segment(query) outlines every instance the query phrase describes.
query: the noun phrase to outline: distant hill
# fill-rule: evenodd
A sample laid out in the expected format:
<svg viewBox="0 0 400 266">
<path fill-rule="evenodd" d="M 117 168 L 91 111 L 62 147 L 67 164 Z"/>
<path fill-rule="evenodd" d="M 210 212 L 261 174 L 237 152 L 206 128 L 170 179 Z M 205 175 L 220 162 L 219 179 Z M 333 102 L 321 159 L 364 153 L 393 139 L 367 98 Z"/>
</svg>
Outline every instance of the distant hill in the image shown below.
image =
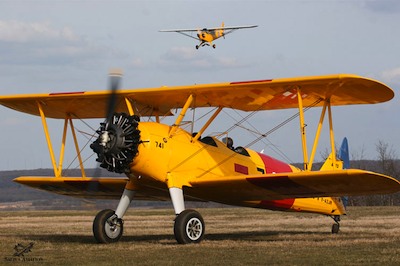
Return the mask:
<svg viewBox="0 0 400 266">
<path fill-rule="evenodd" d="M 52 169 L 35 169 L 33 170 L 24 170 L 4 171 L 0 171 L 0 210 L 21 209 L 71 209 L 94 208 L 99 204 L 107 206 L 109 205 L 115 208 L 117 201 L 93 200 L 87 200 L 77 199 L 27 187 L 12 181 L 15 178 L 21 176 L 54 176 L 54 173 Z M 86 175 L 103 177 L 108 176 L 108 177 L 121 176 L 116 174 L 110 173 L 106 171 L 100 171 L 97 169 L 86 169 Z M 75 170 L 70 170 L 63 175 L 67 176 L 80 176 L 82 172 L 79 169 Z"/>
<path fill-rule="evenodd" d="M 54 176 L 53 169 L 35 169 L 33 170 L 0 171 L 0 211 L 4 210 L 55 209 L 90 209 L 115 208 L 118 202 L 117 200 L 91 200 L 77 199 L 30 188 L 12 181 L 15 178 L 21 176 Z M 387 174 L 400 180 L 400 160 L 391 161 L 391 164 L 385 164 L 379 161 L 364 160 L 352 162 L 352 168 L 358 168 Z M 354 197 L 350 197 L 349 201 L 350 205 L 400 205 L 400 193 L 389 195 L 366 196 Z M 105 170 L 93 169 L 86 169 L 86 176 L 111 177 L 123 176 L 124 175 L 110 173 Z M 172 208 L 171 202 L 149 202 L 137 201 L 132 204 L 135 206 L 143 206 L 160 207 L 167 206 Z M 80 169 L 75 169 L 64 173 L 63 176 L 81 176 Z M 196 203 L 196 205 L 207 206 L 205 203 Z M 315 164 L 315 170 L 321 165 Z M 296 164 L 300 168 L 302 164 Z"/>
</svg>

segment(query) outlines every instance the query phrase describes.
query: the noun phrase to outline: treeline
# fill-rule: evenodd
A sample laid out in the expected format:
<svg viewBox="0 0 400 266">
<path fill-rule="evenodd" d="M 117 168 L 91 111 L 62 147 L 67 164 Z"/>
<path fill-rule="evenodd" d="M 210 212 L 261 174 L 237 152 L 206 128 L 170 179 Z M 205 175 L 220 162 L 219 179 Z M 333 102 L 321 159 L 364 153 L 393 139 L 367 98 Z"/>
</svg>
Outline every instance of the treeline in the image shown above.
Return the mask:
<svg viewBox="0 0 400 266">
<path fill-rule="evenodd" d="M 21 176 L 54 176 L 53 170 L 49 169 L 37 169 L 34 170 L 0 171 L 0 203 L 4 203 L 23 202 L 30 201 L 32 208 L 42 209 L 54 207 L 57 208 L 84 208 L 92 206 L 105 205 L 111 204 L 113 206 L 117 203 L 108 201 L 85 200 L 72 198 L 30 188 L 11 181 L 15 178 Z M 366 160 L 362 149 L 351 155 L 351 168 L 366 170 L 388 175 L 400 181 L 400 161 L 397 157 L 395 150 L 388 144 L 382 141 L 378 141 L 376 145 L 377 156 L 375 160 Z M 400 206 L 400 192 L 395 194 L 363 196 L 349 197 L 348 206 Z M 87 176 L 104 177 L 120 176 L 122 175 L 113 174 L 105 170 L 93 169 L 88 169 L 86 172 Z M 171 203 L 147 202 L 138 202 L 132 204 L 139 206 L 163 206 Z M 64 173 L 65 176 L 80 176 L 80 170 L 71 170 Z M 319 166 L 315 163 L 316 170 Z"/>
<path fill-rule="evenodd" d="M 400 161 L 394 148 L 386 142 L 380 140 L 375 144 L 376 156 L 376 160 L 364 160 L 365 154 L 363 148 L 360 150 L 352 154 L 351 168 L 367 170 L 387 175 L 396 179 L 400 181 Z M 349 206 L 400 206 L 400 193 L 394 193 L 396 194 L 376 195 L 365 196 L 349 197 Z"/>
</svg>

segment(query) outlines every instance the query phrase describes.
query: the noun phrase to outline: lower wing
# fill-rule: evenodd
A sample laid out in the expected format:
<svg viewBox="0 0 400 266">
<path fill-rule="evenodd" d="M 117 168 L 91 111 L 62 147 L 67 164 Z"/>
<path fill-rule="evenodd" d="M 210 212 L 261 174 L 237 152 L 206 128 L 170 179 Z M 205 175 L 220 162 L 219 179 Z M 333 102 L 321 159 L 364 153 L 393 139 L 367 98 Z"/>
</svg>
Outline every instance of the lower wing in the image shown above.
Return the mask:
<svg viewBox="0 0 400 266">
<path fill-rule="evenodd" d="M 212 200 L 218 198 L 225 199 L 230 202 L 234 202 L 240 199 L 245 201 L 256 200 L 273 200 L 291 198 L 332 197 L 380 194 L 394 193 L 400 191 L 400 182 L 393 178 L 372 172 L 361 170 L 350 169 L 346 170 L 323 171 L 288 173 L 284 173 L 261 175 L 252 175 L 248 176 L 244 175 L 215 178 L 202 178 L 194 179 L 189 183 L 193 186 L 189 190 L 197 196 L 206 197 Z"/>
<path fill-rule="evenodd" d="M 351 169 L 347 170 L 325 171 L 271 174 L 263 175 L 246 175 L 212 178 L 196 178 L 190 181 L 191 186 L 185 189 L 187 200 L 209 200 L 230 203 L 241 201 L 262 200 L 276 200 L 290 198 L 333 197 L 362 195 L 396 193 L 400 191 L 400 182 L 393 178 L 372 172 L 361 170 Z M 129 178 L 117 178 L 45 177 L 29 177 L 17 177 L 14 181 L 31 187 L 63 195 L 85 198 L 119 199 Z M 135 198 L 141 200 L 170 200 L 167 188 L 161 188 L 147 184 L 143 185 L 137 182 Z"/>
</svg>

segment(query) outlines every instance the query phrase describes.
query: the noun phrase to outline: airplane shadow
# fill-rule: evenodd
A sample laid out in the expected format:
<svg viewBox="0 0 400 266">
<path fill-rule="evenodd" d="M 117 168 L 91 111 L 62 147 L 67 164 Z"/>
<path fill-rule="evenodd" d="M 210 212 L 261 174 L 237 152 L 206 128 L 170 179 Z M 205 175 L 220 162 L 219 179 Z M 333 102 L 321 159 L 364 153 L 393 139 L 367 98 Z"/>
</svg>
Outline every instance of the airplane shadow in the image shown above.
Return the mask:
<svg viewBox="0 0 400 266">
<path fill-rule="evenodd" d="M 322 236 L 326 236 L 333 235 L 329 232 L 323 233 L 319 231 L 309 231 L 305 232 L 297 231 L 259 231 L 255 232 L 248 232 L 226 233 L 219 233 L 207 234 L 204 236 L 204 240 L 209 241 L 219 241 L 232 240 L 251 241 L 258 242 L 262 241 L 269 242 L 283 241 L 281 237 L 289 236 L 304 235 L 304 237 L 315 235 L 319 238 Z M 69 243 L 92 244 L 98 244 L 92 235 L 82 235 L 60 234 L 56 235 L 25 235 L 24 238 L 31 241 L 42 241 L 54 243 Z M 141 243 L 157 243 L 167 245 L 175 245 L 176 243 L 172 231 L 171 234 L 141 235 L 124 235 L 119 242 L 124 243 L 124 242 Z"/>
<path fill-rule="evenodd" d="M 321 231 L 308 231 L 304 232 L 298 231 L 258 231 L 256 232 L 245 232 L 229 233 L 225 233 L 207 234 L 204 238 L 210 241 L 238 240 L 251 241 L 259 242 L 260 241 L 273 242 L 280 241 L 286 236 L 303 236 L 309 238 L 314 235 L 321 236 L 328 236 L 332 234 L 330 232 L 324 233 L 319 232 Z"/>
</svg>

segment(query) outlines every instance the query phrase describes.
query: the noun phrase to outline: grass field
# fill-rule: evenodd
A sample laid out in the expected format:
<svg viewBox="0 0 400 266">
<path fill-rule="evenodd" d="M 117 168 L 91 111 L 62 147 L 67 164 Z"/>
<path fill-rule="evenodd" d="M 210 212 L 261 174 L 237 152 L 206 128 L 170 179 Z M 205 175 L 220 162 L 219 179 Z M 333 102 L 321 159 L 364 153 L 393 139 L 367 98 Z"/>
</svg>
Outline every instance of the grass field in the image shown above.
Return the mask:
<svg viewBox="0 0 400 266">
<path fill-rule="evenodd" d="M 173 235 L 173 211 L 168 209 L 131 209 L 125 217 L 124 236 L 118 244 L 104 245 L 95 243 L 92 233 L 92 220 L 97 212 L 91 211 L 42 211 L 0 212 L 0 265 L 41 264 L 64 265 L 228 265 L 383 265 L 400 265 L 400 207 L 354 207 L 349 209 L 349 214 L 341 220 L 341 233 L 334 235 L 330 234 L 332 218 L 323 216 L 303 214 L 294 214 L 242 208 L 222 208 L 198 209 L 203 216 L 206 223 L 206 235 L 204 241 L 197 245 L 177 245 Z M 25 261 L 16 261 L 17 257 L 13 257 L 15 244 L 27 245 L 34 243 L 30 253 L 25 254 Z"/>
</svg>

